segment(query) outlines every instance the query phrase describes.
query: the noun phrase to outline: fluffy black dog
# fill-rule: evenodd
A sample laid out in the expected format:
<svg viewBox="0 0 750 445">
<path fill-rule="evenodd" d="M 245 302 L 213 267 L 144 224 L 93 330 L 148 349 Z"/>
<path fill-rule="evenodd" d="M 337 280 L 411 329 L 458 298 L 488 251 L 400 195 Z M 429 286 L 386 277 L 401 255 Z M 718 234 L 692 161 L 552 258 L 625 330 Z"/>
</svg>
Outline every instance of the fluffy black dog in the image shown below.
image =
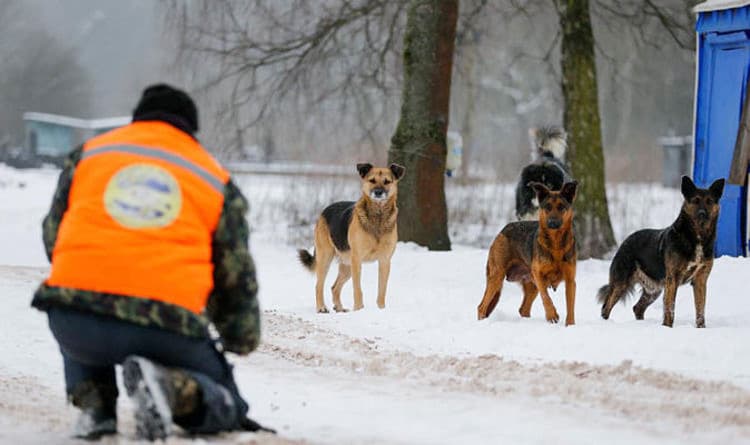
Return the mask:
<svg viewBox="0 0 750 445">
<path fill-rule="evenodd" d="M 614 305 L 633 291 L 635 284 L 639 284 L 642 290 L 641 297 L 633 308 L 636 319 L 642 320 L 646 309 L 656 300 L 663 289 L 664 293 L 664 312 L 663 325 L 672 327 L 674 318 L 674 304 L 677 287 L 689 282 L 693 285 L 696 311 L 696 327 L 706 327 L 704 314 L 707 279 L 712 268 L 720 199 L 723 191 L 724 179 L 718 179 L 707 189 L 698 189 L 689 177 L 683 176 L 681 189 L 684 199 L 680 213 L 673 225 L 661 230 L 649 229 L 639 230 L 627 237 L 618 250 L 611 264 L 609 282 L 598 291 L 598 298 L 602 305 L 601 316 L 607 320 Z"/>
<path fill-rule="evenodd" d="M 533 162 L 523 169 L 516 190 L 516 215 L 519 220 L 537 220 L 539 208 L 535 193 L 529 184 L 535 182 L 543 184 L 550 190 L 559 191 L 564 183 L 574 180 L 565 166 L 565 154 L 567 146 L 566 140 L 567 136 L 564 130 L 558 127 L 543 127 L 535 130 L 535 142 L 532 151 Z"/>
</svg>

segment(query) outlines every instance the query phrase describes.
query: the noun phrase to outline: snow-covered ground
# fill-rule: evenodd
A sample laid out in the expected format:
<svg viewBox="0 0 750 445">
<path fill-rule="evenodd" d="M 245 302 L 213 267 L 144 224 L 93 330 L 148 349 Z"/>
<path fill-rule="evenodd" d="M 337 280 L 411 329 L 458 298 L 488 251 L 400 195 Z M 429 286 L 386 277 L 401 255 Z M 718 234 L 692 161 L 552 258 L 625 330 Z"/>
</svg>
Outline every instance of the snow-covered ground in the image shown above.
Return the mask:
<svg viewBox="0 0 750 445">
<path fill-rule="evenodd" d="M 244 178 L 241 182 L 253 205 L 255 232 L 250 246 L 257 264 L 264 315 L 264 339 L 259 351 L 245 358 L 233 356 L 240 387 L 252 404 L 252 416 L 280 430 L 279 438 L 236 433 L 216 439 L 217 443 L 503 443 L 750 443 L 750 306 L 742 277 L 750 271 L 750 263 L 743 259 L 720 258 L 710 276 L 707 303 L 707 330 L 693 328 L 694 311 L 690 286 L 679 289 L 674 329 L 661 327 L 661 302 L 655 303 L 642 322 L 634 321 L 629 305 L 615 307 L 610 321 L 602 321 L 593 294 L 607 279 L 607 261 L 585 261 L 578 263 L 577 326 L 547 325 L 538 301 L 529 320 L 516 315 L 521 295 L 519 287 L 507 282 L 497 310 L 488 320 L 476 322 L 476 308 L 483 290 L 486 249 L 457 245 L 452 252 L 433 253 L 409 244 L 400 244 L 394 258 L 385 311 L 375 307 L 376 267 L 368 264 L 364 269 L 365 309 L 354 313 L 320 315 L 314 312 L 313 278 L 294 258 L 296 246 L 280 243 L 279 219 L 294 209 L 271 208 L 269 203 L 284 201 L 284 188 L 310 192 L 306 182 L 292 186 L 282 178 Z M 45 275 L 47 266 L 40 238 L 40 220 L 48 207 L 57 174 L 54 170 L 15 171 L 0 165 L 0 289 L 3 295 L 0 353 L 0 443 L 75 443 L 64 436 L 76 412 L 65 404 L 61 361 L 43 314 L 28 308 L 31 293 Z M 675 192 L 652 186 L 614 187 L 609 198 L 618 232 L 640 224 L 667 225 L 680 202 Z M 122 438 L 108 443 L 128 443 L 133 431 L 126 398 L 120 402 Z M 356 188 L 356 182 L 317 199 L 347 199 Z M 552 296 L 559 311 L 565 313 L 562 288 Z M 342 292 L 344 304 L 351 307 L 351 285 Z M 490 191 L 478 193 L 489 206 Z M 620 215 L 620 202 L 633 206 Z M 193 442 L 188 438 L 176 438 L 169 443 Z M 311 218 L 300 209 L 300 221 Z M 630 203 L 628 192 L 639 197 Z"/>
</svg>

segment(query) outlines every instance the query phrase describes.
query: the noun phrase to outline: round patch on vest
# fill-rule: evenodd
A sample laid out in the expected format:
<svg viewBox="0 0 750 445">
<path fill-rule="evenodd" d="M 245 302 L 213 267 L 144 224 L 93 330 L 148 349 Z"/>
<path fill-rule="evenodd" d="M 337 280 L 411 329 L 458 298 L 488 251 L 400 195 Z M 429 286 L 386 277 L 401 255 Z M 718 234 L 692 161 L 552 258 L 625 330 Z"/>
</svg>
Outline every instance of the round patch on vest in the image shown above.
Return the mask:
<svg viewBox="0 0 750 445">
<path fill-rule="evenodd" d="M 107 213 L 120 224 L 126 227 L 135 229 L 164 227 L 172 223 L 180 212 L 182 201 L 181 189 L 175 177 L 167 170 L 159 166 L 148 164 L 134 164 L 121 169 L 112 177 L 107 185 L 104 195 L 104 202 Z"/>
</svg>

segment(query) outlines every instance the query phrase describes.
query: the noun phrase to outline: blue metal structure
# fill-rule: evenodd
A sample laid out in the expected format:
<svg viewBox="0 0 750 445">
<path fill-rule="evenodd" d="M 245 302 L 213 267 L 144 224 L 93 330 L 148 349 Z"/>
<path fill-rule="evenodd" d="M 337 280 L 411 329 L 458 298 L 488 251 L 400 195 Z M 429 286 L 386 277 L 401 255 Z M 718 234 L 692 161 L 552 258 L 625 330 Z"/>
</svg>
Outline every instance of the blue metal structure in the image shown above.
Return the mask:
<svg viewBox="0 0 750 445">
<path fill-rule="evenodd" d="M 697 73 L 693 177 L 698 187 L 706 187 L 719 178 L 727 178 L 729 174 L 750 71 L 750 1 L 712 0 L 697 6 Z M 744 256 L 747 252 L 747 187 L 725 184 L 717 232 L 716 255 Z"/>
</svg>

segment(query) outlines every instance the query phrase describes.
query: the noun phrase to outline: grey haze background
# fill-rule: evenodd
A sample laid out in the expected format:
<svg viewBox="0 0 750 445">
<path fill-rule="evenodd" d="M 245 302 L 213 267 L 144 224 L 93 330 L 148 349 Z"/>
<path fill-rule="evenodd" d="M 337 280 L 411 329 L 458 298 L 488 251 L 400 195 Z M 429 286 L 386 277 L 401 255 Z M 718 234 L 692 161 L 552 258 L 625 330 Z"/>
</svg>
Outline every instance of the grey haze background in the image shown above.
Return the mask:
<svg viewBox="0 0 750 445">
<path fill-rule="evenodd" d="M 366 137 L 350 111 L 337 108 L 334 102 L 313 111 L 295 109 L 293 102 L 282 107 L 279 112 L 253 126 L 214 118 L 228 96 L 226 88 L 203 89 L 214 62 L 210 59 L 189 62 L 176 56 L 176 34 L 163 3 L 146 1 L 80 0 L 4 0 L 0 5 L 0 101 L 7 105 L 0 109 L 0 144 L 21 144 L 23 135 L 20 118 L 23 111 L 53 112 L 80 117 L 100 117 L 129 115 L 145 85 L 159 81 L 172 82 L 194 94 L 199 107 L 201 122 L 200 140 L 223 158 L 242 158 L 242 147 L 262 146 L 271 160 L 289 160 L 328 163 L 351 163 L 365 159 L 382 163 L 398 116 L 398 90 L 382 98 L 386 117 Z M 471 120 L 471 167 L 511 182 L 529 157 L 528 126 L 561 122 L 561 101 L 554 53 L 544 61 L 554 37 L 547 32 L 553 14 L 529 20 L 522 15 L 513 18 L 485 15 L 486 31 L 475 48 L 478 61 L 469 73 L 466 54 L 457 54 L 452 100 L 451 128 L 462 132 Z M 691 133 L 694 80 L 694 52 L 682 50 L 665 40 L 659 45 L 638 44 L 624 29 L 611 29 L 594 22 L 599 51 L 597 57 L 608 180 L 649 181 L 660 178 L 661 152 L 657 140 L 658 136 Z M 471 103 L 467 99 L 470 84 L 478 91 L 474 111 L 466 116 Z M 33 50 L 33 42 L 46 34 L 52 40 L 42 44 L 48 54 Z M 53 66 L 35 66 L 55 55 L 63 61 Z"/>
<path fill-rule="evenodd" d="M 144 85 L 161 80 L 177 80 L 179 76 L 169 74 L 170 63 L 174 61 L 174 52 L 156 2 L 149 1 L 85 0 L 22 0 L 32 20 L 35 18 L 57 39 L 68 44 L 75 49 L 79 60 L 91 76 L 91 106 L 89 112 L 89 117 L 102 116 L 127 115 L 132 110 Z"/>
</svg>

